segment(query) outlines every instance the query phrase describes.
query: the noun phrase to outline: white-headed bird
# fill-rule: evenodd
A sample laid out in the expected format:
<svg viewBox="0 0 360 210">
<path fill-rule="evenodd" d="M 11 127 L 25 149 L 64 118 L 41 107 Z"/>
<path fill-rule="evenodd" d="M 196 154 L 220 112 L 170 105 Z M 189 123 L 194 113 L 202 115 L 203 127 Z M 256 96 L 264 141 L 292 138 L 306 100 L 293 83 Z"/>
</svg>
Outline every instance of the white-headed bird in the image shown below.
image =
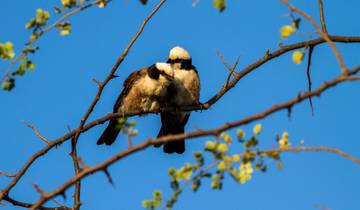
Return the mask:
<svg viewBox="0 0 360 210">
<path fill-rule="evenodd" d="M 173 79 L 171 75 L 172 70 L 170 64 L 164 63 L 157 63 L 149 67 L 144 68 L 134 72 L 128 76 L 123 85 L 124 87 L 121 93 L 114 104 L 113 111 L 115 113 L 125 113 L 142 112 L 155 111 L 159 110 L 167 95 L 167 88 Z M 99 138 L 97 142 L 98 145 L 104 144 L 111 145 L 116 139 L 121 130 L 118 126 L 118 119 L 111 119 L 107 127 Z"/>
<path fill-rule="evenodd" d="M 200 81 L 198 73 L 196 69 L 192 64 L 192 60 L 190 54 L 182 47 L 177 46 L 171 49 L 167 63 L 171 65 L 172 71 L 172 75 L 173 79 L 167 89 L 166 106 L 172 106 L 179 107 L 189 105 L 195 105 L 199 104 L 200 86 Z M 159 137 L 171 134 L 180 134 L 184 133 L 184 128 L 190 116 L 190 112 L 161 112 L 161 119 L 162 125 L 158 135 Z M 165 143 L 163 149 L 165 153 L 184 153 L 185 149 L 185 139 L 181 139 L 183 140 Z M 169 70 L 165 72 L 169 74 Z M 159 144 L 154 146 L 160 146 Z"/>
</svg>

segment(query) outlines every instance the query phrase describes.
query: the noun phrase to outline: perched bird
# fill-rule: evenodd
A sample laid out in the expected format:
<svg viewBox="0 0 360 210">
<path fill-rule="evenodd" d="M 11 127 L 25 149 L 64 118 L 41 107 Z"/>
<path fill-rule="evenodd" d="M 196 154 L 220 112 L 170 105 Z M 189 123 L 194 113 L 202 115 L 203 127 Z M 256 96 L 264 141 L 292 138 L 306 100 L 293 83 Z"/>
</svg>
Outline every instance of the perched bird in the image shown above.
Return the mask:
<svg viewBox="0 0 360 210">
<path fill-rule="evenodd" d="M 190 54 L 182 47 L 177 46 L 171 49 L 167 63 L 171 65 L 172 69 L 172 75 L 173 79 L 168 87 L 166 92 L 167 96 L 166 103 L 165 101 L 166 106 L 172 106 L 179 107 L 187 105 L 195 105 L 199 104 L 200 86 L 200 81 L 198 73 L 196 69 L 192 64 L 192 60 Z M 184 133 L 184 128 L 190 116 L 190 112 L 161 112 L 161 119 L 162 125 L 158 135 L 159 137 L 171 134 L 180 134 Z M 165 143 L 163 149 L 165 153 L 184 153 L 185 149 L 185 141 L 183 140 Z M 161 145 L 154 145 L 157 147 Z M 166 71 L 168 74 L 170 71 Z"/>
<path fill-rule="evenodd" d="M 157 63 L 149 67 L 143 68 L 134 72 L 128 76 L 123 85 L 124 87 L 113 108 L 113 113 L 124 113 L 141 112 L 154 111 L 158 110 L 165 99 L 164 97 L 167 96 L 167 88 L 173 79 L 171 75 L 172 70 L 170 64 L 164 63 Z M 121 130 L 118 126 L 118 119 L 111 119 L 108 125 L 96 143 L 99 145 L 104 144 L 111 145 L 116 139 Z"/>
</svg>

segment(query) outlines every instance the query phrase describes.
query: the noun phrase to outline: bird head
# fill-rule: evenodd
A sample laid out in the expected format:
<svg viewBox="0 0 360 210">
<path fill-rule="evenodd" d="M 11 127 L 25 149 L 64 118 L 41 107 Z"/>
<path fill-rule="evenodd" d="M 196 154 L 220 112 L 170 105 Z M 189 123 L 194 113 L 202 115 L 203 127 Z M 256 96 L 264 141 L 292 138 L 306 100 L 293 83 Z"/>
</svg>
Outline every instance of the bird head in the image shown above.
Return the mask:
<svg viewBox="0 0 360 210">
<path fill-rule="evenodd" d="M 192 60 L 190 55 L 187 50 L 179 46 L 176 46 L 170 50 L 169 57 L 167 63 L 169 63 L 174 67 L 180 69 L 190 69 L 192 66 Z"/>
</svg>

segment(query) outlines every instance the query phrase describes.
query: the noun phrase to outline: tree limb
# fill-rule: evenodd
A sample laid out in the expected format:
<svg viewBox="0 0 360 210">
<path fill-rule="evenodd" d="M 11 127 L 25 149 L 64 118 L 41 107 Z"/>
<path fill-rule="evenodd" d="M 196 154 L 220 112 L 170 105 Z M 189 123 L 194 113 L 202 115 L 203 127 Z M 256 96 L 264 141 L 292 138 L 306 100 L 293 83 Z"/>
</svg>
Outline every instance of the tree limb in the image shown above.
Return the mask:
<svg viewBox="0 0 360 210">
<path fill-rule="evenodd" d="M 327 31 L 325 19 L 324 15 L 323 2 L 322 0 L 318 0 L 319 9 L 320 19 L 322 30 L 324 33 L 328 33 Z"/>
<path fill-rule="evenodd" d="M 222 132 L 232 128 L 247 124 L 254 121 L 261 119 L 281 110 L 286 109 L 295 105 L 312 96 L 318 96 L 325 91 L 332 87 L 344 82 L 349 81 L 347 76 L 341 75 L 338 77 L 325 83 L 317 89 L 310 92 L 306 92 L 284 103 L 274 105 L 270 108 L 257 114 L 250 116 L 238 121 L 226 123 L 225 125 L 211 130 L 199 130 L 189 133 L 170 135 L 154 139 L 150 139 L 140 144 L 131 147 L 106 160 L 103 162 L 92 167 L 85 169 L 75 176 L 53 191 L 48 193 L 43 193 L 41 197 L 30 209 L 34 210 L 50 199 L 62 193 L 78 181 L 94 173 L 105 169 L 119 160 L 132 154 L 147 148 L 152 145 L 161 143 L 162 144 L 183 139 L 190 139 L 203 136 L 218 136 Z M 351 70 L 348 73 L 349 76 L 354 75 L 360 71 L 360 65 Z M 344 153 L 340 153 L 345 157 L 351 159 L 360 165 L 360 161 L 353 157 Z M 331 152 L 339 153 L 339 150 L 334 149 L 330 149 Z"/>
<path fill-rule="evenodd" d="M 34 205 L 33 204 L 19 201 L 18 201 L 12 198 L 11 198 L 7 195 L 2 199 L 4 200 L 12 204 L 12 205 L 26 208 L 29 208 Z M 65 207 L 67 206 L 53 207 L 45 207 L 41 206 L 37 208 L 40 210 L 71 210 L 71 208 Z"/>
<path fill-rule="evenodd" d="M 320 36 L 328 43 L 334 54 L 338 62 L 343 73 L 343 74 L 347 74 L 348 69 L 347 68 L 345 64 L 343 59 L 334 43 L 331 39 L 327 33 L 323 32 L 312 17 L 306 13 L 299 9 L 294 6 L 287 1 L 289 0 L 279 0 L 284 4 L 288 7 L 288 8 L 302 16 L 308 20 L 315 29 Z"/>
<path fill-rule="evenodd" d="M 239 80 L 248 74 L 257 69 L 264 64 L 284 54 L 293 50 L 302 48 L 308 46 L 314 46 L 327 42 L 322 38 L 318 38 L 307 41 L 301 42 L 281 47 L 283 48 L 277 50 L 272 53 L 268 53 L 263 57 L 246 67 L 241 71 L 237 75 L 228 85 L 226 89 L 221 88 L 215 95 L 206 102 L 200 108 L 197 106 L 184 107 L 179 111 L 191 111 L 207 109 L 217 102 L 224 94 L 236 85 Z M 110 113 L 98 119 L 94 120 L 86 125 L 81 129 L 77 128 L 72 131 L 67 133 L 63 136 L 56 139 L 50 142 L 47 146 L 40 150 L 30 157 L 26 163 L 20 168 L 16 175 L 13 179 L 0 193 L 0 201 L 18 182 L 26 172 L 33 163 L 40 157 L 46 154 L 50 150 L 60 144 L 61 144 L 74 136 L 76 132 L 84 132 L 88 130 L 97 125 L 102 124 L 108 120 L 116 117 L 127 116 L 133 116 L 142 114 L 146 114 L 142 112 L 133 112 L 135 113 L 117 114 Z M 336 42 L 349 43 L 360 43 L 360 37 L 356 36 L 355 37 L 341 36 L 330 36 L 331 39 Z M 155 112 L 148 112 L 151 113 L 157 113 Z"/>
</svg>

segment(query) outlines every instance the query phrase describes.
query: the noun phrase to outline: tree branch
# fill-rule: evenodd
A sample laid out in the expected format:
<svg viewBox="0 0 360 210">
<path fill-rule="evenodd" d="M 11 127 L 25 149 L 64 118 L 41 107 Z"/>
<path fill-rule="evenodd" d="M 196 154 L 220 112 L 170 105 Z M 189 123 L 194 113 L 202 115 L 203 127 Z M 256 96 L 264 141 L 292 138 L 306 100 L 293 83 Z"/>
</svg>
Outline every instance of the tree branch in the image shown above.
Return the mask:
<svg viewBox="0 0 360 210">
<path fill-rule="evenodd" d="M 33 155 L 27 162 L 20 170 L 15 177 L 5 189 L 0 192 L 0 202 L 4 196 L 8 194 L 9 191 L 13 188 L 30 166 L 36 159 L 42 156 L 47 153 L 50 149 L 59 144 L 63 142 L 69 138 L 73 137 L 75 145 L 75 147 L 79 136 L 88 117 L 89 117 L 101 96 L 103 90 L 107 83 L 113 78 L 114 78 L 114 74 L 120 65 L 127 55 L 130 49 L 141 34 L 148 22 L 166 1 L 167 0 L 161 0 L 157 6 L 153 10 L 144 20 L 141 25 L 139 29 L 123 52 L 117 60 L 112 68 L 110 72 L 104 81 L 98 85 L 98 90 L 96 95 L 90 106 L 85 114 L 81 120 L 79 126 L 71 136 L 67 136 L 63 139 L 61 138 L 57 141 L 52 142 L 48 144 L 48 146 Z"/>
<path fill-rule="evenodd" d="M 71 142 L 72 148 L 70 155 L 72 159 L 74 167 L 75 176 L 79 174 L 80 170 L 79 159 L 77 154 L 77 150 L 76 145 L 77 143 L 74 138 L 73 138 Z M 73 208 L 74 210 L 78 210 L 80 208 L 81 202 L 80 198 L 81 194 L 81 184 L 80 180 L 76 183 L 74 193 L 74 203 Z"/>
<path fill-rule="evenodd" d="M 353 162 L 359 166 L 360 166 L 360 160 L 353 156 L 338 149 L 331 148 L 325 147 L 287 147 L 289 148 L 278 149 L 274 149 L 263 151 L 261 152 L 270 152 L 274 151 L 281 152 L 296 152 L 309 151 L 320 152 L 318 151 L 333 153 L 337 154 Z"/>
<path fill-rule="evenodd" d="M 334 54 L 338 62 L 343 73 L 343 74 L 347 74 L 348 69 L 347 68 L 342 57 L 339 52 L 333 41 L 332 41 L 327 33 L 323 32 L 311 16 L 302 11 L 294 6 L 287 1 L 289 0 L 279 0 L 284 4 L 285 4 L 288 8 L 302 16 L 308 20 L 313 26 L 316 30 L 319 35 L 328 43 Z"/>
<path fill-rule="evenodd" d="M 312 89 L 312 84 L 310 70 L 312 58 L 312 54 L 313 52 L 314 46 L 310 46 L 309 49 L 308 59 L 306 72 L 307 76 L 308 86 L 308 91 L 311 91 Z M 314 110 L 313 106 L 312 97 L 309 97 L 309 102 L 312 114 L 313 116 L 314 114 Z"/>
<path fill-rule="evenodd" d="M 18 201 L 12 198 L 11 198 L 7 195 L 2 199 L 4 200 L 12 204 L 12 205 L 26 208 L 29 208 L 33 206 L 33 204 L 24 202 Z M 40 210 L 71 210 L 71 208 L 65 207 L 67 206 L 53 207 L 45 207 L 41 206 L 37 208 Z"/>
<path fill-rule="evenodd" d="M 43 141 L 48 144 L 50 143 L 50 141 L 42 135 L 40 133 L 36 128 L 27 122 L 23 120 L 21 121 L 28 127 L 33 130 L 36 136 Z"/>
<path fill-rule="evenodd" d="M 319 9 L 320 19 L 322 30 L 323 32 L 327 34 L 328 33 L 327 31 L 325 19 L 324 14 L 323 6 L 323 2 L 322 0 L 318 0 Z"/>
<path fill-rule="evenodd" d="M 161 0 L 158 4 L 153 10 L 144 20 L 142 24 L 137 32 L 123 52 L 117 60 L 108 75 L 105 80 L 98 85 L 98 90 L 96 95 L 87 111 L 83 117 L 80 121 L 80 123 L 78 127 L 79 131 L 75 133 L 74 137 L 72 139 L 72 150 L 71 154 L 73 161 L 75 170 L 75 174 L 78 174 L 80 170 L 77 155 L 76 145 L 82 129 L 85 123 L 95 107 L 101 96 L 105 86 L 107 85 L 110 80 L 114 78 L 114 74 L 127 55 L 130 49 L 141 34 L 147 23 L 160 8 L 164 4 L 166 0 Z M 80 205 L 80 189 L 81 185 L 79 180 L 76 185 L 75 189 L 74 206 L 74 210 L 78 210 Z"/>
<path fill-rule="evenodd" d="M 15 175 L 17 174 L 10 174 L 4 171 L 0 171 L 0 174 L 10 178 L 13 177 L 17 176 Z"/>
<path fill-rule="evenodd" d="M 272 114 L 281 110 L 287 109 L 295 105 L 312 96 L 318 96 L 322 93 L 328 89 L 346 81 L 349 81 L 347 76 L 342 75 L 330 81 L 326 82 L 321 86 L 317 89 L 311 92 L 306 92 L 286 102 L 279 104 L 275 104 L 270 108 L 264 111 L 235 122 L 230 122 L 220 127 L 214 129 L 208 130 L 198 130 L 190 133 L 171 135 L 166 136 L 155 139 L 150 139 L 142 143 L 135 146 L 129 148 L 121 152 L 109 159 L 105 161 L 90 168 L 85 169 L 75 176 L 70 179 L 62 185 L 53 191 L 48 193 L 44 193 L 38 201 L 34 205 L 31 209 L 34 210 L 50 199 L 60 194 L 61 194 L 75 183 L 93 173 L 104 170 L 117 161 L 134 153 L 142 150 L 152 145 L 161 143 L 162 144 L 183 139 L 191 139 L 196 137 L 207 136 L 218 136 L 220 133 L 232 128 L 247 124 L 257 120 L 262 119 Z M 348 72 L 349 76 L 356 74 L 360 71 L 360 65 Z M 345 157 L 355 160 L 355 162 L 360 163 L 360 161 L 353 157 L 344 153 L 340 153 Z M 339 152 L 339 151 L 332 149 L 331 152 Z"/>
<path fill-rule="evenodd" d="M 322 38 L 318 38 L 307 41 L 301 42 L 281 47 L 281 49 L 277 50 L 272 53 L 268 53 L 263 57 L 246 67 L 241 71 L 237 75 L 228 85 L 226 89 L 221 88 L 215 95 L 206 102 L 205 102 L 201 108 L 192 106 L 188 107 L 184 107 L 179 111 L 191 111 L 207 109 L 217 102 L 224 94 L 236 85 L 239 80 L 248 74 L 257 69 L 264 64 L 284 54 L 293 50 L 302 48 L 308 46 L 314 46 L 327 42 Z M 47 146 L 40 150 L 30 157 L 28 161 L 21 167 L 14 178 L 0 193 L 0 201 L 18 182 L 26 172 L 33 163 L 40 157 L 46 154 L 50 150 L 60 144 L 61 144 L 74 136 L 76 132 L 85 132 L 95 126 L 103 123 L 110 119 L 123 116 L 127 116 L 129 117 L 146 113 L 141 112 L 133 112 L 135 113 L 117 114 L 110 113 L 85 125 L 82 129 L 77 128 L 72 131 L 67 133 L 63 136 L 56 139 L 50 142 Z M 360 43 L 360 37 L 334 36 L 330 36 L 331 39 L 336 42 L 349 43 Z M 167 111 L 171 111 L 170 107 Z M 147 112 L 150 113 L 157 113 L 155 112 Z"/>
</svg>

